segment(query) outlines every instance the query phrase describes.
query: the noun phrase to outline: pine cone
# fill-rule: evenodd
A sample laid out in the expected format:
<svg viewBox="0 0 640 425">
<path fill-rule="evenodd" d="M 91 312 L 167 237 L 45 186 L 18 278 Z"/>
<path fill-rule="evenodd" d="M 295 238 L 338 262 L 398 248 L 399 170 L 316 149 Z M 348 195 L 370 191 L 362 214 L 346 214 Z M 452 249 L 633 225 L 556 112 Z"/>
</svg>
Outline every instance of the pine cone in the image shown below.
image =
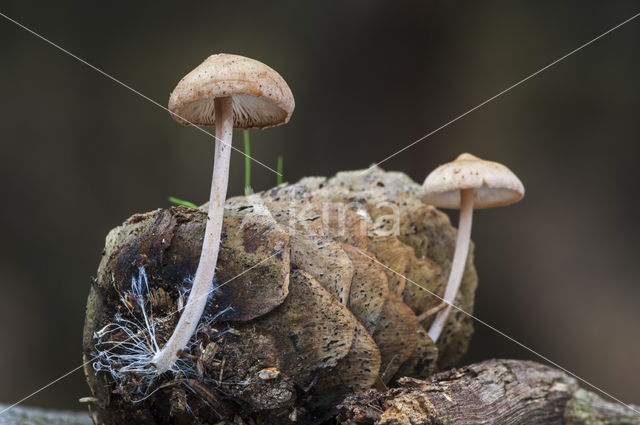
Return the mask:
<svg viewBox="0 0 640 425">
<path fill-rule="evenodd" d="M 198 264 L 206 216 L 204 210 L 176 207 L 135 215 L 109 233 L 100 265 L 89 296 L 83 342 L 87 380 L 97 399 L 101 422 L 111 423 L 211 423 L 234 418 L 256 423 L 320 423 L 334 415 L 336 405 L 348 394 L 374 387 L 382 388 L 402 376 L 422 378 L 456 363 L 466 350 L 473 328 L 468 316 L 453 312 L 436 347 L 426 334 L 431 318 L 419 324 L 416 316 L 438 306 L 441 301 L 431 293 L 443 294 L 455 244 L 455 232 L 446 215 L 418 200 L 418 185 L 403 174 L 375 169 L 369 173 L 341 172 L 331 179 L 309 178 L 246 197 L 227 200 L 215 288 L 199 329 L 174 370 L 159 377 L 144 363 L 145 350 L 154 351 L 154 339 L 160 348 L 169 337 L 185 301 Z M 471 313 L 477 279 L 471 254 L 456 304 Z M 122 368 L 135 355 L 142 359 L 133 372 Z M 124 340 L 134 340 L 137 345 L 125 345 Z"/>
</svg>

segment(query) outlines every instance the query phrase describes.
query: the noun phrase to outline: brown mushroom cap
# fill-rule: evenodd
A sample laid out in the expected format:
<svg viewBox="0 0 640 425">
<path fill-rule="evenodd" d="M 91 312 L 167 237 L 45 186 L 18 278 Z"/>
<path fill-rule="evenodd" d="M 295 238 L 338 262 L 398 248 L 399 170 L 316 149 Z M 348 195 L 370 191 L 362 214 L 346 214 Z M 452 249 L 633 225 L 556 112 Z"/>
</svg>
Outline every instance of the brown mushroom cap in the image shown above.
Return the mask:
<svg viewBox="0 0 640 425">
<path fill-rule="evenodd" d="M 170 96 L 169 107 L 174 119 L 184 125 L 200 125 L 215 126 L 214 99 L 222 97 L 232 97 L 234 118 L 233 127 L 239 129 L 272 127 L 288 122 L 295 107 L 295 102 L 290 89 L 284 79 L 274 70 L 261 62 L 237 55 L 217 54 L 209 57 L 180 81 Z"/>
<path fill-rule="evenodd" d="M 428 175 L 422 187 L 422 200 L 426 203 L 442 208 L 460 209 L 460 190 L 467 189 L 474 189 L 474 201 L 473 208 L 478 209 L 509 205 L 518 201 L 524 196 L 524 186 L 514 173 L 505 166 L 497 162 L 487 161 L 467 153 L 463 153 L 454 161 L 441 165 Z"/>
</svg>

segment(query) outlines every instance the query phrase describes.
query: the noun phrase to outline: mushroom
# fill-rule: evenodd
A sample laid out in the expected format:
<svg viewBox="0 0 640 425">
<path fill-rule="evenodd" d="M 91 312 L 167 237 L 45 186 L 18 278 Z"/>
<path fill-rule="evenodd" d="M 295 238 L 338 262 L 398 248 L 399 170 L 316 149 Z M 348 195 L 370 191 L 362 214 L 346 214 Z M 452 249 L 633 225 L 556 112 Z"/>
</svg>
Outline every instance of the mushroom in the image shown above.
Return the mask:
<svg viewBox="0 0 640 425">
<path fill-rule="evenodd" d="M 288 122 L 296 105 L 291 91 L 284 79 L 275 71 L 261 62 L 237 55 L 220 54 L 209 57 L 180 81 L 170 96 L 169 109 L 174 119 L 184 125 L 216 126 L 214 165 L 207 220 L 201 254 L 189 297 L 178 323 L 166 344 L 152 359 L 158 373 L 166 372 L 177 358 L 178 351 L 184 348 L 195 331 L 205 308 L 212 287 L 218 255 L 227 187 L 233 129 L 265 128 L 280 125 Z"/>
<path fill-rule="evenodd" d="M 524 187 L 520 180 L 504 165 L 494 162 L 484 160 L 467 153 L 463 153 L 456 160 L 440 166 L 428 175 L 422 187 L 422 201 L 440 208 L 460 209 L 459 225 L 454 256 L 448 281 L 443 298 L 443 304 L 447 306 L 439 311 L 428 332 L 429 336 L 435 343 L 440 335 L 446 322 L 460 285 L 464 271 L 469 248 L 472 222 L 472 213 L 474 208 L 479 209 L 501 206 L 505 206 L 518 201 L 524 196 Z M 426 319 L 423 314 L 419 319 Z"/>
</svg>

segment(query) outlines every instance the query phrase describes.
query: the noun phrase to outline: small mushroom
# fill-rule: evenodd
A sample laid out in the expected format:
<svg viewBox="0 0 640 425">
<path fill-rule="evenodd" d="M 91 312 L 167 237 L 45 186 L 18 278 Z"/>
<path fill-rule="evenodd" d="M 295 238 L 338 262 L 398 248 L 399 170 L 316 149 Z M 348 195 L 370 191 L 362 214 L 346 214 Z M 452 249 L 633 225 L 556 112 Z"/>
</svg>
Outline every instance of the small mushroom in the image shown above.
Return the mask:
<svg viewBox="0 0 640 425">
<path fill-rule="evenodd" d="M 178 323 L 167 343 L 152 359 L 158 373 L 166 372 L 176 359 L 178 351 L 184 348 L 194 332 L 204 310 L 214 277 L 218 254 L 228 180 L 232 135 L 233 129 L 265 128 L 287 123 L 293 112 L 295 104 L 292 93 L 283 78 L 272 69 L 258 61 L 237 55 L 220 54 L 211 56 L 181 80 L 172 93 L 169 102 L 169 109 L 174 119 L 184 125 L 216 126 L 214 168 L 208 210 L 208 216 L 200 259 L 189 298 Z"/>
<path fill-rule="evenodd" d="M 460 209 L 459 226 L 454 256 L 443 300 L 447 305 L 445 309 L 439 311 L 428 332 L 429 336 L 435 343 L 440 335 L 446 322 L 460 285 L 464 271 L 469 248 L 472 220 L 472 213 L 474 208 L 479 209 L 501 206 L 505 206 L 518 201 L 524 196 L 524 187 L 520 180 L 505 166 L 496 162 L 486 161 L 467 153 L 463 153 L 454 161 L 440 166 L 428 175 L 422 187 L 422 201 L 440 208 Z M 427 318 L 422 316 L 418 319 Z"/>
</svg>

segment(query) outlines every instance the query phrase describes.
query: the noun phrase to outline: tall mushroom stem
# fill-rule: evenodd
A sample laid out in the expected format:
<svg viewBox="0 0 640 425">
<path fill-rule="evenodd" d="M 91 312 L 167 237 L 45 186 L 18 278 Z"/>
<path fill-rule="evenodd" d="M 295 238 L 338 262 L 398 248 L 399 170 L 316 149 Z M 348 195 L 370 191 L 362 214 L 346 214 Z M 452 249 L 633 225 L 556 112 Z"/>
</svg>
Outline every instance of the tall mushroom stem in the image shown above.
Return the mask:
<svg viewBox="0 0 640 425">
<path fill-rule="evenodd" d="M 187 303 L 173 333 L 163 348 L 151 359 L 159 374 L 166 372 L 177 358 L 178 351 L 185 347 L 196 329 L 205 308 L 212 287 L 218 255 L 228 181 L 231 148 L 233 128 L 233 110 L 231 97 L 224 97 L 214 99 L 216 131 L 215 155 L 207 221 L 201 254 L 199 262 Z"/>
<path fill-rule="evenodd" d="M 445 325 L 460 285 L 464 272 L 469 248 L 472 223 L 474 189 L 464 189 L 460 191 L 461 203 L 458 231 L 454 256 L 443 300 L 448 306 L 439 312 L 436 317 L 428 332 L 431 339 L 436 342 L 440 335 Z"/>
</svg>

